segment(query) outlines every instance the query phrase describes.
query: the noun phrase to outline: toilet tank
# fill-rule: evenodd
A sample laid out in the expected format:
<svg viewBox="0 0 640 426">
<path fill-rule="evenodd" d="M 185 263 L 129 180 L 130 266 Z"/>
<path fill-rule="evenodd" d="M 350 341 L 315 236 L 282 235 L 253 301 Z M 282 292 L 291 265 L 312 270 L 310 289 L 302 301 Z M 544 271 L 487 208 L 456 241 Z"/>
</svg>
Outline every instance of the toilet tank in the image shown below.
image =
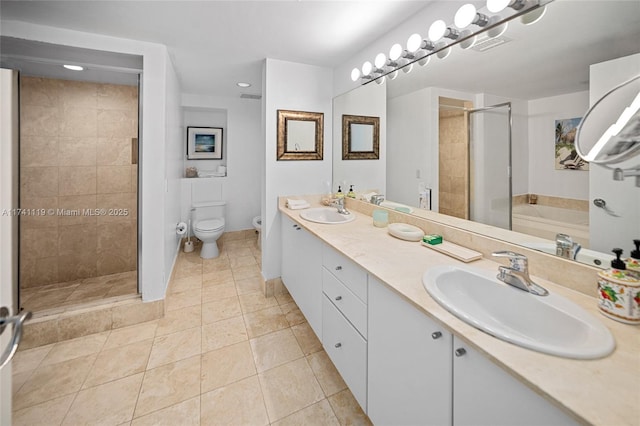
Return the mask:
<svg viewBox="0 0 640 426">
<path fill-rule="evenodd" d="M 225 211 L 226 201 L 209 201 L 205 202 L 193 203 L 191 211 L 192 213 L 192 220 L 193 224 L 197 223 L 198 221 L 203 220 L 217 218 L 225 218 Z"/>
</svg>

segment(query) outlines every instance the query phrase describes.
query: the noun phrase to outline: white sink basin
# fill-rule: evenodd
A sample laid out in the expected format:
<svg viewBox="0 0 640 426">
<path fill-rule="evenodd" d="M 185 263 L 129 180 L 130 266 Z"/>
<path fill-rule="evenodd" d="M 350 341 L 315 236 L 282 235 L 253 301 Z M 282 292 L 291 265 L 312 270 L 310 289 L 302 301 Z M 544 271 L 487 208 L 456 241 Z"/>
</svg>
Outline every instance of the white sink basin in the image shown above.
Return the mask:
<svg viewBox="0 0 640 426">
<path fill-rule="evenodd" d="M 336 208 L 332 207 L 319 207 L 317 208 L 312 208 L 304 210 L 300 213 L 300 217 L 308 221 L 325 224 L 338 224 L 351 222 L 356 218 L 355 214 L 343 215 L 338 213 Z"/>
<path fill-rule="evenodd" d="M 475 327 L 498 338 L 529 349 L 561 357 L 581 359 L 593 359 L 608 356 L 615 348 L 615 342 L 609 330 L 595 317 L 574 303 L 560 296 L 551 293 L 547 296 L 537 296 L 503 283 L 489 273 L 484 271 L 462 266 L 441 266 L 430 269 L 423 276 L 423 283 L 428 293 L 441 305 L 455 316 Z"/>
</svg>

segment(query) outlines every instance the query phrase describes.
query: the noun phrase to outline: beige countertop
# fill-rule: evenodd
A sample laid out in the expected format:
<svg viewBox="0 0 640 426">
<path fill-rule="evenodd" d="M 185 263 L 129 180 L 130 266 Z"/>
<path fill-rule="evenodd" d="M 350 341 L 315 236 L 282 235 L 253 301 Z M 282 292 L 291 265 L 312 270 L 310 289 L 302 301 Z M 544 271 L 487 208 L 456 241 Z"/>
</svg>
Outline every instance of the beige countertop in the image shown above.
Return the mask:
<svg viewBox="0 0 640 426">
<path fill-rule="evenodd" d="M 551 292 L 564 296 L 594 315 L 610 329 L 616 341 L 616 349 L 609 357 L 596 360 L 576 360 L 557 357 L 522 348 L 493 337 L 463 322 L 441 307 L 425 290 L 421 280 L 425 271 L 438 265 L 463 264 L 455 259 L 425 247 L 418 242 L 409 242 L 397 239 L 388 234 L 387 229 L 374 227 L 370 216 L 351 210 L 357 219 L 347 224 L 329 225 L 310 222 L 300 218 L 300 210 L 288 210 L 281 198 L 280 211 L 332 247 L 357 263 L 419 309 L 486 356 L 523 383 L 582 423 L 607 426 L 640 424 L 640 327 L 612 321 L 598 312 L 596 299 L 552 282 L 533 276 L 536 281 Z M 484 258 L 468 264 L 474 267 L 497 272 L 499 263 Z"/>
</svg>

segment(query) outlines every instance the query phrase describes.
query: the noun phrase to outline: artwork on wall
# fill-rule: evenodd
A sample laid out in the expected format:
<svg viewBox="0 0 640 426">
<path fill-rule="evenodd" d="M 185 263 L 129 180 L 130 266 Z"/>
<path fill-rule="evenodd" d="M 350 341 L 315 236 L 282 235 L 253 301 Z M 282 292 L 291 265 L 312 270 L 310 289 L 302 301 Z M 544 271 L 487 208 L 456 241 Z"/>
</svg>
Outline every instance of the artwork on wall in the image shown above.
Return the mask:
<svg viewBox="0 0 640 426">
<path fill-rule="evenodd" d="M 187 127 L 187 158 L 193 160 L 212 160 L 222 159 L 223 147 L 223 129 L 212 127 Z"/>
<path fill-rule="evenodd" d="M 352 115 L 342 115 L 342 160 L 364 160 L 371 159 L 375 160 L 379 159 L 379 117 L 360 116 Z"/>
<path fill-rule="evenodd" d="M 561 119 L 555 120 L 555 169 L 560 170 L 589 170 L 588 162 L 584 161 L 577 153 L 575 149 L 575 138 L 578 126 L 582 119 L 580 116 L 579 118 Z"/>
</svg>

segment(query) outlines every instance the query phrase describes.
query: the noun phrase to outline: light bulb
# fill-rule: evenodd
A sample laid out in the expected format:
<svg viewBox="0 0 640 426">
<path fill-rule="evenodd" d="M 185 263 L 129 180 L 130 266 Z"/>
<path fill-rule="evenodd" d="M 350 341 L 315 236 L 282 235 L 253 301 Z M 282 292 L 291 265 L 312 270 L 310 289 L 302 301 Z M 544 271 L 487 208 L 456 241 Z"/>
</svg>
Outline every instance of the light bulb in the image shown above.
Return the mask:
<svg viewBox="0 0 640 426">
<path fill-rule="evenodd" d="M 422 38 L 420 34 L 414 33 L 414 34 L 410 36 L 407 42 L 407 50 L 412 53 L 413 53 L 420 49 L 420 47 L 422 43 Z"/>
<path fill-rule="evenodd" d="M 386 62 L 386 57 L 384 53 L 379 53 L 375 58 L 374 63 L 376 68 L 380 69 L 383 68 Z"/>
<path fill-rule="evenodd" d="M 469 37 L 472 35 L 472 31 L 468 29 L 463 31 L 460 34 L 460 39 L 462 39 L 467 38 L 467 39 L 459 43 L 459 46 L 464 50 L 471 48 L 475 44 L 477 40 L 477 36 Z"/>
<path fill-rule="evenodd" d="M 451 52 L 451 48 L 449 46 L 445 49 L 444 49 L 447 44 L 445 41 L 441 41 L 441 42 L 435 44 L 436 50 L 439 51 L 435 54 L 441 59 L 444 59 L 448 57 Z"/>
<path fill-rule="evenodd" d="M 487 0 L 487 8 L 490 12 L 495 13 L 501 12 L 503 10 L 507 7 L 511 1 L 512 0 Z"/>
<path fill-rule="evenodd" d="M 394 80 L 396 79 L 398 75 L 398 71 L 396 70 L 394 71 L 389 74 L 388 73 L 388 77 L 390 80 Z"/>
<path fill-rule="evenodd" d="M 502 24 L 492 28 L 487 31 L 487 36 L 490 38 L 495 38 L 501 36 L 508 28 L 508 22 L 505 22 Z M 499 15 L 494 15 L 489 19 L 488 24 L 489 26 L 496 24 L 500 19 Z"/>
<path fill-rule="evenodd" d="M 521 22 L 525 25 L 530 25 L 535 23 L 539 21 L 545 15 L 546 11 L 546 5 L 545 5 L 520 17 Z"/>
<path fill-rule="evenodd" d="M 384 84 L 385 80 L 385 76 L 383 76 L 375 80 L 376 84 L 380 85 Z"/>
<path fill-rule="evenodd" d="M 472 24 L 477 12 L 475 6 L 471 4 L 465 4 L 459 8 L 455 15 L 454 20 L 455 25 L 459 28 L 462 29 Z"/>
<path fill-rule="evenodd" d="M 373 67 L 373 65 L 368 61 L 367 61 L 363 64 L 362 69 L 362 74 L 366 76 L 371 74 Z"/>
<path fill-rule="evenodd" d="M 418 61 L 418 65 L 423 66 L 425 66 L 430 62 L 431 56 L 429 55 L 422 58 Z"/>
<path fill-rule="evenodd" d="M 430 27 L 428 32 L 428 36 L 430 40 L 434 42 L 442 38 L 446 32 L 447 27 L 446 23 L 442 20 L 436 20 Z"/>
<path fill-rule="evenodd" d="M 410 72 L 413 68 L 413 63 L 410 64 L 402 68 L 402 71 L 406 74 Z"/>
<path fill-rule="evenodd" d="M 351 78 L 353 82 L 357 81 L 360 77 L 360 71 L 358 68 L 354 68 L 351 72 Z"/>
<path fill-rule="evenodd" d="M 393 61 L 397 60 L 401 57 L 403 49 L 401 45 L 397 43 L 391 47 L 389 54 L 389 58 Z"/>
</svg>

